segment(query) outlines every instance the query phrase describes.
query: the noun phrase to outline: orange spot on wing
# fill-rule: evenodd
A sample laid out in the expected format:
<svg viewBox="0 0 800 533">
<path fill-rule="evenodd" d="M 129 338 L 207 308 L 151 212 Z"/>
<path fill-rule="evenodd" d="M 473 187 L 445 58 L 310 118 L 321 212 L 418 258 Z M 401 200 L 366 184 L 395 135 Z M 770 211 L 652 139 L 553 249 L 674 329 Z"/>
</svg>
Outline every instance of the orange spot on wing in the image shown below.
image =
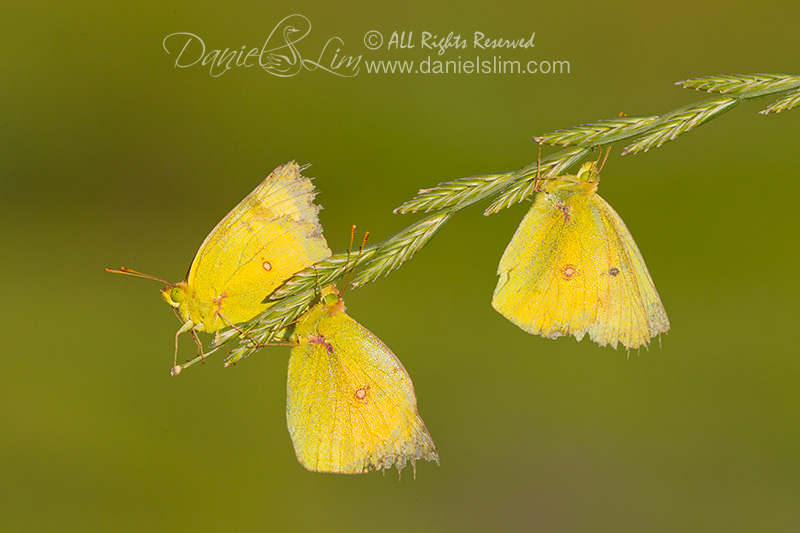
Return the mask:
<svg viewBox="0 0 800 533">
<path fill-rule="evenodd" d="M 354 391 L 354 397 L 359 401 L 366 404 L 368 397 L 368 392 L 371 386 L 367 386 L 359 388 Z"/>
<path fill-rule="evenodd" d="M 561 274 L 564 279 L 568 281 L 574 277 L 577 273 L 577 269 L 576 269 L 575 265 L 569 264 L 565 264 L 561 270 Z"/>
</svg>

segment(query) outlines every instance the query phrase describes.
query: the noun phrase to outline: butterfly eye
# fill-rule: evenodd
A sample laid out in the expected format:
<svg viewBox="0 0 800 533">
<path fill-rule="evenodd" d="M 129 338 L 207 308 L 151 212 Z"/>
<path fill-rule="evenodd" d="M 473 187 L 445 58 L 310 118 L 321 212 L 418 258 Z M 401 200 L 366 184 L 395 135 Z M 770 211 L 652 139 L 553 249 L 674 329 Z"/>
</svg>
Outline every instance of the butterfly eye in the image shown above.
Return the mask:
<svg viewBox="0 0 800 533">
<path fill-rule="evenodd" d="M 183 291 L 178 288 L 179 287 L 174 287 L 170 292 L 170 298 L 173 302 L 178 303 L 182 302 L 184 296 Z"/>
<path fill-rule="evenodd" d="M 324 303 L 327 305 L 332 305 L 337 303 L 339 299 L 339 295 L 334 293 L 330 293 L 324 296 Z"/>
</svg>

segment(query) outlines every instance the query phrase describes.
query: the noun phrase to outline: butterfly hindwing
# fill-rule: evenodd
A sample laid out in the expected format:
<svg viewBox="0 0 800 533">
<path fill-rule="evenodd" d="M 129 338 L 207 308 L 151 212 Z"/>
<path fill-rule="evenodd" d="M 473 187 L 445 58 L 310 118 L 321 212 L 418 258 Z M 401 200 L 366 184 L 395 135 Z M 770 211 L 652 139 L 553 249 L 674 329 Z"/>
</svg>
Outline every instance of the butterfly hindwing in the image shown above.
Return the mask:
<svg viewBox="0 0 800 533">
<path fill-rule="evenodd" d="M 670 329 L 669 321 L 657 291 L 638 247 L 626 226 L 614 209 L 596 193 L 594 199 L 605 229 L 608 257 L 601 276 L 602 285 L 601 292 L 607 295 L 603 300 L 606 304 L 598 317 L 598 327 L 590 330 L 590 338 L 600 344 L 615 344 L 615 338 L 626 347 L 636 347 L 647 344 L 651 338 Z"/>
<path fill-rule="evenodd" d="M 395 467 L 402 469 L 407 463 L 422 459 L 439 461 L 434 444 L 417 410 L 416 399 L 411 379 L 400 362 L 383 342 L 344 312 L 333 309 L 317 309 L 298 324 L 298 345 L 292 349 L 287 382 L 287 421 L 297 457 L 302 465 L 312 471 L 343 473 L 358 473 Z"/>
</svg>

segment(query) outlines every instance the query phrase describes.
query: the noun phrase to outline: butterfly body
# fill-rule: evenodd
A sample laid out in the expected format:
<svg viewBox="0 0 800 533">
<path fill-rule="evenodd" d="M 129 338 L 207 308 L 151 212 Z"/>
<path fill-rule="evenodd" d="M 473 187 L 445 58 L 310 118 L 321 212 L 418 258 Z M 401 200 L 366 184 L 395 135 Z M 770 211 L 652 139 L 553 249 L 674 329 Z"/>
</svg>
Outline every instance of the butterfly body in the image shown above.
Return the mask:
<svg viewBox="0 0 800 533">
<path fill-rule="evenodd" d="M 596 193 L 598 180 L 594 163 L 583 165 L 578 175 L 545 180 L 535 201 L 505 251 L 498 268 L 499 279 L 492 302 L 496 310 L 525 331 L 548 338 L 571 334 L 579 340 L 586 335 L 599 344 L 616 346 L 618 342 L 629 349 L 648 344 L 651 337 L 669 330 L 669 321 L 638 247 L 624 223 L 612 207 Z"/>
<path fill-rule="evenodd" d="M 303 466 L 312 471 L 341 473 L 358 473 L 397 467 L 400 471 L 407 463 L 422 459 L 438 461 L 438 455 L 429 433 L 417 410 L 413 384 L 404 367 L 384 343 L 368 330 L 346 314 L 343 302 L 334 289 L 329 288 L 323 301 L 301 318 L 293 334 L 296 344 L 291 353 L 287 383 L 287 423 L 298 459 Z"/>
</svg>

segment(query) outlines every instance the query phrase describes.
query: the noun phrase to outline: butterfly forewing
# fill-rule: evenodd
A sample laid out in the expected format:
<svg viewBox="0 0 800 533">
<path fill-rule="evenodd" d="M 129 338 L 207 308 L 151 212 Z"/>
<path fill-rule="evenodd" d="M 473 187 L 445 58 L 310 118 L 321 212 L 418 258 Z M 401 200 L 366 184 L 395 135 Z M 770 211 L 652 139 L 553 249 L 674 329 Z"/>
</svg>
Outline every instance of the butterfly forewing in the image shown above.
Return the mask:
<svg viewBox="0 0 800 533">
<path fill-rule="evenodd" d="M 324 238 L 317 217 L 319 209 L 313 202 L 315 191 L 310 179 L 302 176 L 296 163 L 292 162 L 278 168 L 225 217 L 208 236 L 196 255 L 186 281 L 193 293 L 201 317 L 191 316 L 195 322 L 202 322 L 205 331 L 214 332 L 230 324 L 240 323 L 252 318 L 265 309 L 264 298 L 296 272 L 330 256 L 330 251 Z"/>
</svg>

